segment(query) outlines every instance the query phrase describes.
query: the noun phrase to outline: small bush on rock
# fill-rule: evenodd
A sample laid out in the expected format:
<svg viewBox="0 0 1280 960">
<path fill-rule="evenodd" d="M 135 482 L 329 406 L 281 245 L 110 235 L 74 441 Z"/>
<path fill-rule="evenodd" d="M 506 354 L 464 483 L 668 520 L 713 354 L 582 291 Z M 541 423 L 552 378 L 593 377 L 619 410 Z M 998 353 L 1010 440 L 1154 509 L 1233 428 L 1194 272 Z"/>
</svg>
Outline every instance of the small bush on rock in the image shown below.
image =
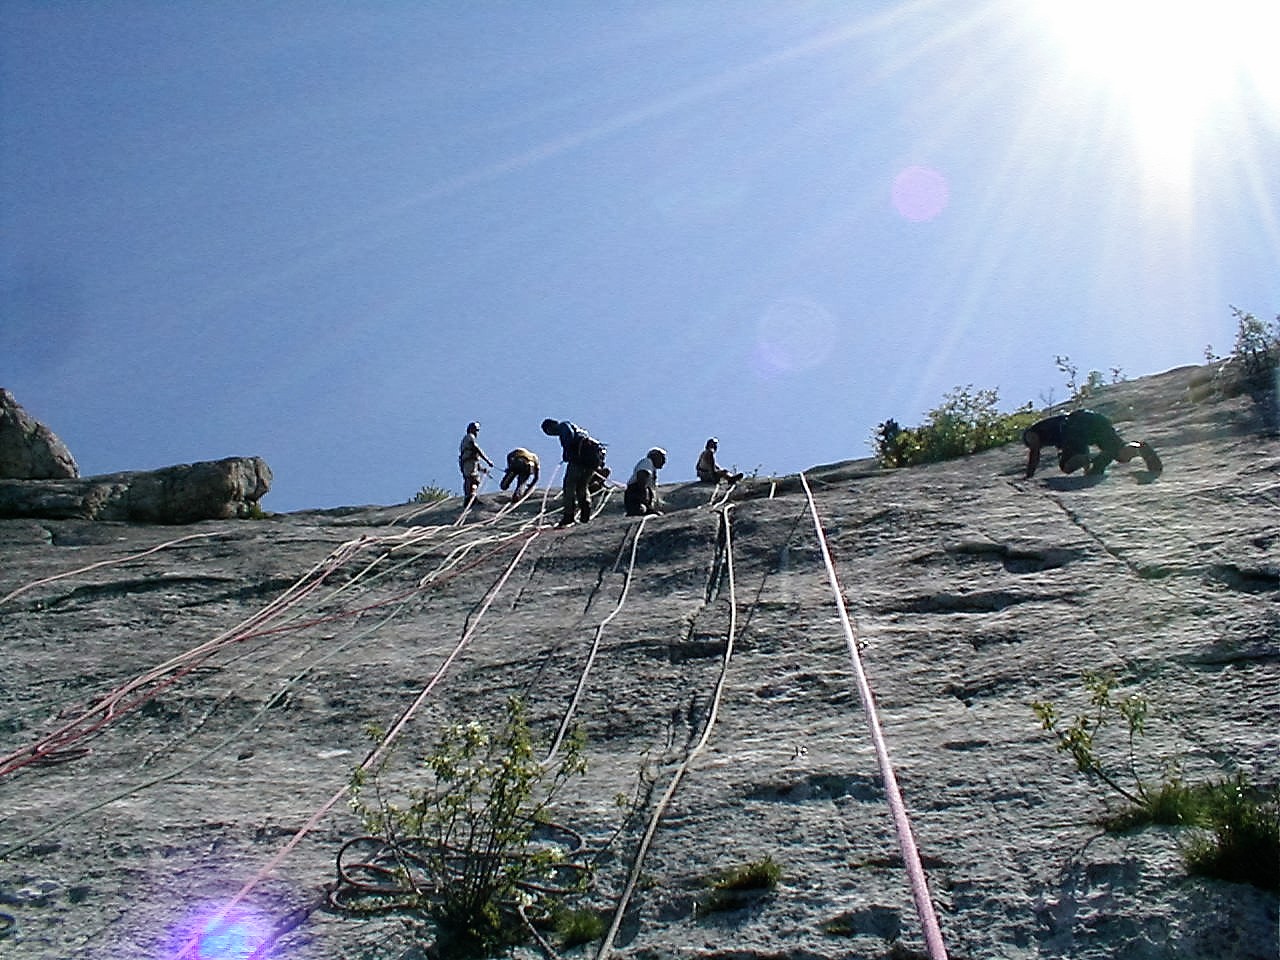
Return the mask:
<svg viewBox="0 0 1280 960">
<path fill-rule="evenodd" d="M 883 466 L 892 467 L 910 466 L 956 458 L 1006 444 L 1020 438 L 1023 431 L 1035 421 L 1037 415 L 1029 403 L 1011 413 L 1003 414 L 998 411 L 998 393 L 997 389 L 977 390 L 970 385 L 956 388 L 944 395 L 943 403 L 929 413 L 928 422 L 916 428 L 903 428 L 892 418 L 878 425 L 872 441 L 878 459 Z"/>
<path fill-rule="evenodd" d="M 1272 791 L 1269 795 L 1255 788 L 1241 775 L 1234 778 L 1206 785 L 1200 829 L 1183 846 L 1184 859 L 1192 873 L 1237 882 L 1243 882 L 1274 891 L 1280 890 L 1280 792 Z"/>
<path fill-rule="evenodd" d="M 775 889 L 781 878 L 783 869 L 769 855 L 761 859 L 724 870 L 708 881 L 709 891 L 699 900 L 698 911 L 703 914 L 733 908 L 740 905 L 744 895 Z"/>
<path fill-rule="evenodd" d="M 1203 396 L 1235 396 L 1242 393 L 1261 394 L 1275 394 L 1278 388 L 1277 379 L 1280 375 L 1280 315 L 1269 325 L 1252 314 L 1233 306 L 1231 311 L 1237 325 L 1232 354 L 1224 359 L 1215 354 L 1211 345 L 1205 347 L 1205 358 L 1210 363 L 1222 362 L 1207 390 L 1202 391 Z"/>
<path fill-rule="evenodd" d="M 1043 727 L 1057 737 L 1057 749 L 1070 755 L 1081 773 L 1108 786 L 1128 802 L 1128 808 L 1103 820 L 1107 830 L 1122 831 L 1152 823 L 1193 828 L 1192 838 L 1182 844 L 1184 860 L 1191 872 L 1276 889 L 1280 884 L 1280 798 L 1255 789 L 1241 774 L 1231 780 L 1198 784 L 1185 784 L 1175 763 L 1167 763 L 1161 780 L 1144 780 L 1137 771 L 1136 740 L 1144 735 L 1149 703 L 1138 694 L 1116 697 L 1117 679 L 1109 673 L 1086 672 L 1084 679 L 1091 710 L 1066 723 L 1052 703 L 1037 701 L 1031 705 Z M 1099 736 L 1119 719 L 1126 729 L 1127 748 L 1119 759 L 1104 759 L 1098 746 Z"/>
<path fill-rule="evenodd" d="M 1233 306 L 1231 310 L 1237 322 L 1237 331 L 1231 358 L 1240 366 L 1242 375 L 1248 382 L 1265 387 L 1275 386 L 1271 380 L 1280 364 L 1280 315 L 1269 326 L 1251 314 Z"/>
<path fill-rule="evenodd" d="M 582 735 L 567 737 L 558 762 L 547 767 L 536 757 L 523 700 L 510 698 L 505 722 L 495 730 L 476 722 L 450 725 L 421 767 L 430 783 L 407 790 L 407 802 L 389 800 L 377 776 L 355 775 L 352 805 L 371 835 L 383 842 L 385 853 L 366 870 L 379 881 L 370 887 L 387 888 L 387 878 L 394 879 L 395 905 L 422 912 L 435 925 L 435 951 L 444 956 L 482 956 L 524 938 L 523 916 L 543 920 L 563 897 L 585 885 L 588 873 L 584 865 L 566 862 L 563 845 L 541 841 L 537 832 L 570 833 L 548 823 L 548 806 L 570 778 L 585 771 Z"/>
<path fill-rule="evenodd" d="M 1079 380 L 1079 368 L 1067 355 L 1056 355 L 1055 364 L 1066 379 L 1066 384 L 1071 396 L 1070 402 L 1077 406 L 1101 393 L 1107 384 L 1101 371 L 1089 370 L 1083 384 Z M 1111 368 L 1112 384 L 1123 382 L 1125 378 L 1120 368 Z"/>
<path fill-rule="evenodd" d="M 412 502 L 418 504 L 432 504 L 447 499 L 452 495 L 450 491 L 433 483 L 425 485 L 414 495 Z"/>
<path fill-rule="evenodd" d="M 586 909 L 559 909 L 552 914 L 552 921 L 558 938 L 563 947 L 570 948 L 599 940 L 604 936 L 607 928 L 605 920 L 598 911 Z"/>
</svg>

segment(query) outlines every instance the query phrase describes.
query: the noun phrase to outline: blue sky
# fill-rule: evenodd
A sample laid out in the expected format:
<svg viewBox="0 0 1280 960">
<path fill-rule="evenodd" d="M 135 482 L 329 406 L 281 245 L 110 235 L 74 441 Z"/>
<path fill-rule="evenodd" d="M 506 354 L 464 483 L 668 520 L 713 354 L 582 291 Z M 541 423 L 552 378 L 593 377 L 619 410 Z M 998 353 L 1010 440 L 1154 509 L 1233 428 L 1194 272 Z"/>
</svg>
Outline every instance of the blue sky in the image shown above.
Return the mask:
<svg viewBox="0 0 1280 960">
<path fill-rule="evenodd" d="M 1205 344 L 1230 351 L 1233 304 L 1268 319 L 1280 311 L 1280 68 L 1270 43 L 1280 32 L 1280 6 L 1269 0 L 1203 2 L 998 0 L 714 2 L 26 2 L 5 0 L 0 22 L 0 383 L 67 442 L 85 475 L 241 455 L 263 455 L 276 475 L 267 510 L 406 501 L 427 482 L 458 489 L 457 441 L 472 418 L 490 457 L 527 444 L 554 464 L 559 450 L 537 427 L 545 416 L 575 420 L 609 444 L 611 465 L 623 473 L 655 443 L 671 453 L 663 481 L 687 480 L 707 435 L 719 436 L 721 462 L 768 475 L 866 454 L 874 425 L 888 417 L 915 424 L 954 386 L 998 387 L 1005 408 L 1066 395 L 1054 358 L 1133 377 L 1203 360 Z"/>
</svg>

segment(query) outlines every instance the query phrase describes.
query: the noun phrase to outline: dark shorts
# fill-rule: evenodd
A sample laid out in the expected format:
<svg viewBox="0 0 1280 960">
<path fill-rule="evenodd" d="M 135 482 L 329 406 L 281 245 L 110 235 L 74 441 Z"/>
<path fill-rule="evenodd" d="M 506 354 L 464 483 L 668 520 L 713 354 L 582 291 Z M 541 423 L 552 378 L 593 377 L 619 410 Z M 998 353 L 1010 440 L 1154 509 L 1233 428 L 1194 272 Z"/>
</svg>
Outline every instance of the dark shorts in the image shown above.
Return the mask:
<svg viewBox="0 0 1280 960">
<path fill-rule="evenodd" d="M 650 494 L 645 484 L 641 483 L 629 483 L 624 490 L 624 508 L 627 516 L 640 516 L 650 512 L 652 507 Z"/>
<path fill-rule="evenodd" d="M 1091 445 L 1097 447 L 1114 458 L 1122 445 L 1122 441 L 1107 418 L 1091 411 L 1077 411 L 1067 416 L 1063 428 L 1060 449 L 1061 458 L 1064 462 L 1074 456 L 1088 453 Z"/>
</svg>

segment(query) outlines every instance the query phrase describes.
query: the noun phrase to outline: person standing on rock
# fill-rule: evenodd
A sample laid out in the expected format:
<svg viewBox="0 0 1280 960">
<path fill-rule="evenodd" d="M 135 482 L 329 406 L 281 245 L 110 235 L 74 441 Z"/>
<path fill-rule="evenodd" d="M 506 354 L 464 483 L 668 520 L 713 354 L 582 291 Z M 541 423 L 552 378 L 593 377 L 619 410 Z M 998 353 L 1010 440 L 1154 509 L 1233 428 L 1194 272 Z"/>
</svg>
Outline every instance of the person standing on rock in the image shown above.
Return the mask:
<svg viewBox="0 0 1280 960">
<path fill-rule="evenodd" d="M 713 437 L 708 439 L 705 446 L 698 459 L 696 466 L 696 474 L 700 482 L 707 483 L 718 483 L 722 481 L 731 484 L 738 482 L 744 477 L 742 473 L 733 474 L 728 470 L 719 467 L 716 461 L 716 452 L 718 448 L 718 439 Z"/>
<path fill-rule="evenodd" d="M 490 467 L 494 465 L 479 446 L 477 439 L 480 426 L 480 422 L 470 422 L 459 446 L 459 465 L 463 480 L 464 500 L 471 501 L 475 496 L 481 481 L 479 464 L 482 461 Z"/>
<path fill-rule="evenodd" d="M 515 480 L 515 489 L 512 495 L 512 503 L 518 500 L 536 486 L 539 478 L 539 460 L 536 454 L 524 448 L 516 448 L 508 453 L 506 460 L 506 470 L 499 486 L 505 492 Z"/>
<path fill-rule="evenodd" d="M 590 493 L 589 487 L 596 474 L 604 474 L 605 446 L 571 421 L 561 421 L 551 418 L 542 420 L 541 428 L 544 434 L 559 438 L 562 450 L 562 460 L 566 465 L 563 486 L 563 514 L 559 526 L 571 526 L 575 521 L 575 514 L 580 512 L 582 523 L 588 522 L 591 516 Z"/>
<path fill-rule="evenodd" d="M 1070 413 L 1042 419 L 1024 431 L 1023 442 L 1029 448 L 1025 478 L 1031 478 L 1038 467 L 1041 449 L 1046 446 L 1058 447 L 1059 453 L 1059 467 L 1065 473 L 1071 473 L 1084 467 L 1087 476 L 1101 476 L 1113 460 L 1126 463 L 1139 454 L 1153 476 L 1162 473 L 1162 463 L 1153 448 L 1144 441 L 1123 442 L 1108 418 L 1091 410 L 1077 410 Z M 1090 446 L 1097 446 L 1101 452 L 1091 458 Z"/>
<path fill-rule="evenodd" d="M 654 447 L 636 465 L 624 491 L 624 507 L 627 516 L 638 516 L 661 513 L 659 500 L 656 488 L 659 470 L 665 465 L 667 458 L 665 449 Z"/>
</svg>

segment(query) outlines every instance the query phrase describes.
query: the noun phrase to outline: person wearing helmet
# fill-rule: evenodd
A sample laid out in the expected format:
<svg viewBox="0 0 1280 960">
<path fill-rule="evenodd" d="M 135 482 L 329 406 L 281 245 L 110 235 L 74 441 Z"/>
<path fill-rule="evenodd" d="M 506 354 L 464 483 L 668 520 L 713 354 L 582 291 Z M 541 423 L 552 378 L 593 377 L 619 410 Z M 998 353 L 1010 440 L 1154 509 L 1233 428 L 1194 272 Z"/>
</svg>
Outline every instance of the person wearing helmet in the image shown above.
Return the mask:
<svg viewBox="0 0 1280 960">
<path fill-rule="evenodd" d="M 716 461 L 716 452 L 718 448 L 718 440 L 713 437 L 707 440 L 706 445 L 699 457 L 696 466 L 696 474 L 700 482 L 707 483 L 718 483 L 722 481 L 731 484 L 738 482 L 744 477 L 742 473 L 732 473 L 728 470 L 719 467 Z"/>
<path fill-rule="evenodd" d="M 512 503 L 518 500 L 536 486 L 539 478 L 539 460 L 536 454 L 524 448 L 516 448 L 508 453 L 506 460 L 506 470 L 499 486 L 505 492 L 515 480 L 515 489 L 512 495 Z"/>
<path fill-rule="evenodd" d="M 656 488 L 659 470 L 665 465 L 667 458 L 665 449 L 654 447 L 636 465 L 624 491 L 624 507 L 627 516 L 642 516 L 648 514 L 661 514 L 660 503 Z"/>
<path fill-rule="evenodd" d="M 1088 476 L 1101 476 L 1113 459 L 1125 464 L 1136 455 L 1141 456 L 1149 472 L 1154 476 L 1162 473 L 1162 464 L 1154 449 L 1144 441 L 1123 442 L 1106 416 L 1084 409 L 1040 420 L 1024 431 L 1023 440 L 1029 451 L 1024 478 L 1032 478 L 1038 466 L 1042 446 L 1058 447 L 1060 469 L 1067 474 L 1083 467 Z M 1101 452 L 1091 459 L 1089 446 L 1097 446 Z"/>
<path fill-rule="evenodd" d="M 481 481 L 481 469 L 479 465 L 481 461 L 492 467 L 493 463 L 479 446 L 477 440 L 480 423 L 472 421 L 467 427 L 459 448 L 459 465 L 463 480 L 463 489 L 464 499 L 469 501 L 475 497 Z"/>
</svg>

